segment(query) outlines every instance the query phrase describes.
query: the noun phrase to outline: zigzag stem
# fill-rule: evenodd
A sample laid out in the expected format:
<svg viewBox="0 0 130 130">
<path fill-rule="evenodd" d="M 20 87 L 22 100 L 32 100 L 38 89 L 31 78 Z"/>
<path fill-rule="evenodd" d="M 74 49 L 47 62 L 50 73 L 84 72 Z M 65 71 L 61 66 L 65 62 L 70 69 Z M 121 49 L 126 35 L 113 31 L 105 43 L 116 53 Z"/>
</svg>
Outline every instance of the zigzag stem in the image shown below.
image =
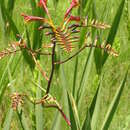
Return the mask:
<svg viewBox="0 0 130 130">
<path fill-rule="evenodd" d="M 46 96 L 49 92 L 50 88 L 53 76 L 55 67 L 54 68 L 55 64 L 54 66 L 55 58 L 55 50 L 56 44 L 57 43 L 53 42 L 52 55 L 52 62 L 51 60 L 52 64 L 52 65 L 50 77 L 48 81 L 47 89 L 46 92 Z"/>
<path fill-rule="evenodd" d="M 93 47 L 96 48 L 102 49 L 106 52 L 111 54 L 112 55 L 117 57 L 118 55 L 111 47 L 109 44 L 106 46 L 105 47 L 100 45 L 88 44 L 86 44 L 81 48 L 74 54 L 70 57 L 62 61 L 58 61 L 53 64 L 61 64 L 65 63 L 70 60 L 74 57 L 76 56 L 86 48 L 88 47 L 89 48 Z"/>
<path fill-rule="evenodd" d="M 69 120 L 66 116 L 61 107 L 55 98 L 54 98 L 49 94 L 50 95 L 45 95 L 42 99 L 38 100 L 34 100 L 30 99 L 30 97 L 26 94 L 20 94 L 16 92 L 15 93 L 11 95 L 12 105 L 13 110 L 15 111 L 19 108 L 17 107 L 20 106 L 24 103 L 23 99 L 24 97 L 31 102 L 31 103 L 36 105 L 41 104 L 44 106 L 42 107 L 50 108 L 54 108 L 58 109 L 58 110 L 61 114 L 65 120 L 68 125 L 71 126 L 71 124 Z M 48 102 L 55 102 L 52 104 L 47 104 L 45 103 L 50 103 Z"/>
<path fill-rule="evenodd" d="M 28 95 L 24 95 L 31 103 L 36 105 L 41 104 L 44 106 L 42 107 L 51 108 L 56 108 L 61 114 L 68 125 L 71 126 L 71 122 L 70 121 L 67 117 L 63 111 L 61 107 L 56 100 L 57 99 L 54 99 L 56 103 L 57 104 L 46 104 L 48 105 L 45 104 L 46 100 L 48 97 L 48 95 L 46 95 L 41 99 L 38 101 L 39 100 L 35 101 L 37 100 L 33 101 L 31 100 Z M 50 99 L 51 101 L 51 98 L 54 98 L 50 95 L 51 96 Z"/>
<path fill-rule="evenodd" d="M 51 95 L 49 96 L 50 95 L 45 95 L 41 100 L 37 101 L 35 101 L 35 104 L 41 104 L 44 106 L 42 107 L 50 108 L 54 108 L 58 109 L 58 110 L 61 114 L 65 120 L 68 125 L 71 126 L 71 124 L 69 120 L 66 116 L 61 107 L 55 98 L 54 99 Z M 50 102 L 55 102 L 52 104 L 46 104 L 44 103 L 49 103 Z M 55 104 L 54 105 L 54 103 L 55 103 Z"/>
</svg>

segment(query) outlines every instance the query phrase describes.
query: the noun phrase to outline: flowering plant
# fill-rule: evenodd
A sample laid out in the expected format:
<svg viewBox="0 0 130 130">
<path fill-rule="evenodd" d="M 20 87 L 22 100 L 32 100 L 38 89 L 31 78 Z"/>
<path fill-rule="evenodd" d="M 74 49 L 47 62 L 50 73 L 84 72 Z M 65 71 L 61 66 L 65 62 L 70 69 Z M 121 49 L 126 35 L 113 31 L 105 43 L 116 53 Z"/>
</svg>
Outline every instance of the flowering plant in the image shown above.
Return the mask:
<svg viewBox="0 0 130 130">
<path fill-rule="evenodd" d="M 47 0 L 40 0 L 38 4 L 39 7 L 42 7 L 45 12 L 47 16 L 47 18 L 36 16 L 31 16 L 23 13 L 21 14 L 26 22 L 35 22 L 39 21 L 43 24 L 37 29 L 40 31 L 46 29 L 50 30 L 46 33 L 46 36 L 51 36 L 51 44 L 46 47 L 48 47 L 52 48 L 52 49 L 51 53 L 47 53 L 41 52 L 40 48 L 39 50 L 34 50 L 28 47 L 21 36 L 17 36 L 21 39 L 19 41 L 12 44 L 10 48 L 5 49 L 4 51 L 0 52 L 0 58 L 2 58 L 10 54 L 15 53 L 18 51 L 25 50 L 30 54 L 38 69 L 46 80 L 47 82 L 47 88 L 45 92 L 45 95 L 39 100 L 30 100 L 33 104 L 41 104 L 45 107 L 52 107 L 58 109 L 69 126 L 71 126 L 71 123 L 63 111 L 62 108 L 54 97 L 49 94 L 53 77 L 55 68 L 55 65 L 65 63 L 69 61 L 74 57 L 84 50 L 86 48 L 90 48 L 92 47 L 101 49 L 110 54 L 115 55 L 113 56 L 118 56 L 118 55 L 112 48 L 109 44 L 105 45 L 99 45 L 97 44 L 97 40 L 96 38 L 94 44 L 92 43 L 87 43 L 87 39 L 89 36 L 89 32 L 86 36 L 86 40 L 82 47 L 72 55 L 68 58 L 61 61 L 55 61 L 56 50 L 56 46 L 60 46 L 61 49 L 67 53 L 71 53 L 75 47 L 75 43 L 77 43 L 77 46 L 80 38 L 79 33 L 80 35 L 80 28 L 85 28 L 92 27 L 101 29 L 105 29 L 110 28 L 110 26 L 104 23 L 93 20 L 90 23 L 87 18 L 81 19 L 80 16 L 73 16 L 72 13 L 73 9 L 77 8 L 81 5 L 80 4 L 78 0 L 72 0 L 69 7 L 66 11 L 62 22 L 60 26 L 56 27 L 54 24 L 48 9 L 47 6 Z M 46 73 L 42 68 L 38 60 L 37 59 L 37 55 L 47 55 L 51 56 L 51 70 L 49 78 Z M 23 98 L 21 97 L 25 97 L 29 98 L 26 94 L 24 95 L 16 93 L 12 96 L 12 106 L 16 111 L 17 106 L 23 102 Z"/>
</svg>

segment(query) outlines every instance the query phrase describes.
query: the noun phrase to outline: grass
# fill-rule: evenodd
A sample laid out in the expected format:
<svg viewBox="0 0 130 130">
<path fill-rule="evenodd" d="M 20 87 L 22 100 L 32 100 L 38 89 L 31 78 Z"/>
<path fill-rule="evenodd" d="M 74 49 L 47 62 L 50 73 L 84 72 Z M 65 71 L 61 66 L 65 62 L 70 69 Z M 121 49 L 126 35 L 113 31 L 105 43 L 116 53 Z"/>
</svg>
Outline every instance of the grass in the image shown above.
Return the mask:
<svg viewBox="0 0 130 130">
<path fill-rule="evenodd" d="M 129 28 L 130 18 L 129 6 L 130 2 L 126 0 L 124 6 L 121 21 L 119 19 L 121 12 L 116 15 L 118 9 L 120 5 L 121 1 L 115 0 L 109 0 L 94 1 L 88 0 L 87 3 L 86 8 L 80 12 L 81 17 L 88 15 L 89 18 L 95 18 L 100 21 L 113 25 L 112 28 L 104 31 L 98 30 L 93 30 L 89 29 L 92 33 L 93 38 L 98 34 L 100 41 L 106 40 L 113 44 L 113 48 L 119 52 L 119 56 L 117 58 L 109 56 L 106 61 L 102 63 L 103 55 L 101 51 L 92 49 L 86 49 L 77 57 L 66 63 L 57 67 L 52 84 L 50 93 L 55 97 L 62 106 L 65 113 L 70 119 L 72 126 L 71 130 L 80 130 L 78 129 L 86 130 L 86 125 L 89 130 L 91 125 L 92 130 L 101 130 L 99 129 L 106 130 L 108 126 L 110 130 L 126 130 L 130 129 L 130 105 L 129 101 L 130 95 L 130 73 L 125 74 L 130 64 L 130 41 L 129 36 L 130 32 Z M 45 89 L 47 82 L 38 73 L 36 68 L 35 72 L 31 70 L 25 58 L 22 54 L 14 54 L 16 55 L 6 57 L 0 61 L 0 129 L 10 129 L 15 130 L 20 129 L 55 130 L 69 130 L 69 127 L 59 113 L 59 112 L 51 108 L 47 109 L 39 105 L 38 106 L 31 104 L 27 99 L 22 107 L 24 111 L 21 120 L 16 112 L 12 112 L 10 100 L 10 96 L 12 92 L 12 88 L 18 92 L 27 94 L 33 98 L 40 98 L 43 93 L 32 81 L 34 81 Z M 23 12 L 30 14 L 35 14 L 34 9 L 32 12 L 30 1 L 15 1 L 12 18 L 21 35 L 25 30 L 25 24 L 22 17 L 19 15 Z M 64 0 L 58 2 L 57 7 L 54 8 L 53 2 L 49 0 L 49 10 L 56 25 L 59 25 L 64 13 L 69 5 L 69 1 Z M 7 47 L 7 44 L 15 40 L 15 36 L 12 32 L 5 32 L 3 17 L 0 12 L 0 51 Z M 39 40 L 39 45 L 35 46 L 37 40 L 40 34 L 36 35 L 33 28 L 38 25 L 30 24 L 26 24 L 31 42 L 30 45 L 36 48 L 41 45 Z M 43 68 L 49 73 L 50 71 L 50 60 L 47 56 L 40 57 L 40 62 Z M 59 58 L 65 58 L 69 56 L 68 54 L 62 54 L 62 51 Z M 49 42 L 49 38 L 43 37 L 42 43 Z M 81 46 L 84 38 L 81 34 L 81 40 L 80 42 Z M 7 8 L 7 0 L 4 1 Z M 78 14 L 75 10 L 73 14 Z M 78 90 L 80 96 L 77 97 Z M 117 31 L 117 34 L 111 34 Z M 82 34 L 87 30 L 83 30 Z M 84 80 L 80 80 L 82 76 Z M 20 112 L 21 108 L 17 111 Z M 59 50 L 57 47 L 57 53 Z M 95 94 L 97 90 L 97 96 Z M 120 22 L 118 26 L 118 21 Z M 99 90 L 97 89 L 99 85 Z M 102 64 L 104 64 L 102 68 Z"/>
</svg>

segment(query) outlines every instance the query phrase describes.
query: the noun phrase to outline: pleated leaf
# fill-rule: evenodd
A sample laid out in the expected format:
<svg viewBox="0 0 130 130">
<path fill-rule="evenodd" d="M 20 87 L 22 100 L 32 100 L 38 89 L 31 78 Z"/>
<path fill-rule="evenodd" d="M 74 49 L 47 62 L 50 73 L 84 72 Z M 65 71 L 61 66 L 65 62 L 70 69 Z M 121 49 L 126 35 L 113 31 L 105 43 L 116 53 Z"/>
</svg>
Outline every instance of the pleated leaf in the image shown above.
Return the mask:
<svg viewBox="0 0 130 130">
<path fill-rule="evenodd" d="M 20 123 L 21 128 L 24 130 L 30 130 L 28 124 L 29 124 L 24 114 L 24 112 L 21 108 L 20 106 L 17 111 L 18 118 Z"/>
<path fill-rule="evenodd" d="M 15 3 L 15 0 L 8 0 L 7 9 L 9 13 L 10 11 L 9 15 L 10 13 L 10 16 L 12 16 Z"/>
<path fill-rule="evenodd" d="M 41 104 L 37 104 L 39 105 L 36 105 L 35 111 L 36 123 L 36 129 L 39 130 L 43 130 L 44 123 L 43 125 L 44 122 L 43 117 L 43 108 Z M 36 94 L 36 99 L 41 99 L 42 97 L 42 90 L 37 87 Z M 35 74 L 36 72 L 38 76 L 37 77 L 36 76 L 34 80 L 39 82 L 40 85 L 41 83 L 40 84 L 40 79 L 41 75 L 40 77 L 40 71 L 39 73 L 37 69 L 35 72 Z"/>
<path fill-rule="evenodd" d="M 82 129 L 83 130 L 91 130 L 91 121 L 94 111 L 97 99 L 97 96 L 99 91 L 100 83 L 99 83 L 98 87 L 92 101 L 90 106 L 88 110 L 87 109 L 86 117 L 83 124 Z"/>
<path fill-rule="evenodd" d="M 30 53 L 29 54 L 27 50 L 23 49 L 22 48 L 22 52 L 25 60 L 27 62 L 31 69 L 34 69 L 35 63 L 33 59 L 31 54 Z M 31 48 L 30 36 L 28 30 L 26 26 L 26 37 L 27 41 L 26 44 L 27 42 L 27 47 L 30 48 Z"/>
<path fill-rule="evenodd" d="M 71 125 L 71 130 L 78 130 L 78 125 L 77 127 L 76 120 L 74 114 L 73 108 L 69 94 L 67 94 L 68 102 L 69 108 L 69 112 Z"/>
<path fill-rule="evenodd" d="M 32 45 L 34 45 L 31 47 L 35 50 L 41 48 L 42 42 L 42 31 L 39 31 L 38 28 L 41 24 L 41 22 L 35 22 L 34 25 L 33 31 L 34 29 L 33 34 L 33 41 Z M 37 16 L 39 16 L 44 17 L 45 15 L 45 13 L 42 8 L 38 8 L 37 5 L 37 1 L 35 0 L 30 0 L 30 2 L 32 9 L 32 15 Z"/>
<path fill-rule="evenodd" d="M 76 56 L 75 64 L 74 67 L 75 65 L 74 70 L 73 84 L 73 91 L 72 89 L 73 93 L 74 98 L 75 96 L 76 91 L 75 93 L 76 87 L 77 76 L 78 72 L 77 74 L 78 70 L 78 56 Z M 87 30 L 87 28 L 81 28 L 80 33 L 79 46 L 79 48 L 84 44 L 86 36 Z M 81 11 L 83 11 L 83 7 L 81 5 L 79 9 L 79 14 L 81 18 L 85 16 L 86 14 Z M 80 4 L 82 5 L 82 1 L 80 0 Z M 90 5 L 91 5 L 91 2 L 87 3 Z"/>
<path fill-rule="evenodd" d="M 102 50 L 99 48 L 95 48 L 94 55 L 95 63 L 97 72 L 100 76 L 101 73 L 102 65 Z M 96 34 L 98 38 L 97 43 L 97 45 L 101 45 L 102 42 L 100 36 L 99 30 L 97 30 L 93 28 L 92 31 L 92 36 L 94 40 L 95 38 L 95 34 Z M 93 2 L 92 11 L 93 19 L 97 19 L 96 9 L 95 2 Z"/>
<path fill-rule="evenodd" d="M 97 91 L 94 97 L 93 102 L 90 109 L 91 109 L 93 110 L 90 110 L 91 120 L 91 128 L 92 130 L 96 130 L 98 125 L 97 124 L 100 110 L 100 106 L 102 97 L 102 92 L 101 91 L 102 87 L 101 83 L 102 85 L 102 77 L 101 77 L 99 86 L 98 87 Z"/>
<path fill-rule="evenodd" d="M 59 0 L 53 0 L 53 3 L 55 8 L 55 10 L 58 4 Z"/>
<path fill-rule="evenodd" d="M 125 86 L 126 81 L 128 72 L 128 69 L 127 72 L 126 71 L 123 81 L 122 79 L 122 83 L 121 83 L 119 88 L 118 88 L 114 97 L 109 108 L 108 107 L 108 111 L 104 119 L 103 126 L 102 124 L 101 130 L 108 130 L 109 127 L 111 122 L 112 122 L 112 120 L 116 111 L 121 97 L 123 90 Z"/>
<path fill-rule="evenodd" d="M 1 104 L 3 97 L 5 91 L 9 80 L 8 75 L 8 69 L 11 64 L 13 60 L 13 56 L 12 55 L 10 59 L 9 60 L 9 61 L 6 66 L 2 75 L 0 79 L 0 104 Z"/>
<path fill-rule="evenodd" d="M 11 123 L 13 115 L 13 110 L 14 109 L 10 108 L 6 116 L 3 126 L 3 130 L 10 130 L 11 126 Z"/>
<path fill-rule="evenodd" d="M 107 41 L 106 43 L 112 45 L 113 45 L 114 40 L 117 33 L 117 32 L 121 18 L 122 15 L 125 2 L 125 0 L 122 0 L 119 6 L 113 21 L 111 29 L 108 36 Z M 102 64 L 103 66 L 106 61 L 108 57 L 108 54 L 106 53 L 104 53 Z"/>
<path fill-rule="evenodd" d="M 86 59 L 83 70 L 80 81 L 79 88 L 78 87 L 76 98 L 77 96 L 76 101 L 76 102 L 78 106 L 78 108 L 80 108 L 81 102 L 84 96 L 85 90 L 86 90 L 86 86 L 85 85 L 88 80 L 92 65 L 93 54 L 94 48 L 91 48 L 89 52 L 88 57 L 86 57 Z"/>
<path fill-rule="evenodd" d="M 55 114 L 55 115 L 52 125 L 51 130 L 56 130 L 60 129 L 61 120 L 61 116 L 58 110 Z"/>
<path fill-rule="evenodd" d="M 18 40 L 20 39 L 16 37 L 18 36 L 15 35 L 19 34 L 19 32 L 12 18 L 9 14 L 8 10 L 5 8 L 4 4 L 5 3 L 1 1 L 0 4 L 1 7 L 2 17 L 4 21 L 5 27 L 7 23 L 7 21 L 9 25 L 11 30 L 12 30 L 13 33 L 15 38 Z"/>
</svg>

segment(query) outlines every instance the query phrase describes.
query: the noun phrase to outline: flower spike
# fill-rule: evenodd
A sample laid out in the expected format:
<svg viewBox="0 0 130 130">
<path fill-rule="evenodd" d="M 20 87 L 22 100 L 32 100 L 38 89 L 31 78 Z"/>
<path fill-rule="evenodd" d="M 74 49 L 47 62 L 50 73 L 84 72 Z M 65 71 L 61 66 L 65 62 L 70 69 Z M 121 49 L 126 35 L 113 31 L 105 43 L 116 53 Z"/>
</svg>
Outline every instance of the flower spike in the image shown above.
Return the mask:
<svg viewBox="0 0 130 130">
<path fill-rule="evenodd" d="M 72 1 L 69 8 L 67 10 L 64 17 L 65 18 L 68 16 L 73 8 L 78 6 L 79 4 L 78 0 L 72 0 Z"/>
</svg>

